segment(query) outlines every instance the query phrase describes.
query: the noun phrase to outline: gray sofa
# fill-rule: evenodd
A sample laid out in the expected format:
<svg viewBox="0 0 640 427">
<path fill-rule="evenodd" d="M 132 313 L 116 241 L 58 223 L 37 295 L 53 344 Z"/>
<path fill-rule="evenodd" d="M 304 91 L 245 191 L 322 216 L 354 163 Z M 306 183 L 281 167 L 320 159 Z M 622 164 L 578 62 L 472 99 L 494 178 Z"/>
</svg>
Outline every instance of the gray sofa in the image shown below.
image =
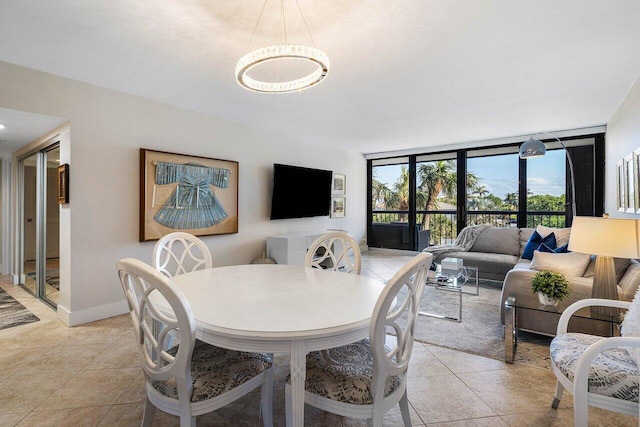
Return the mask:
<svg viewBox="0 0 640 427">
<path fill-rule="evenodd" d="M 485 279 L 503 281 L 507 273 L 517 264 L 534 229 L 530 228 L 488 227 L 480 232 L 469 251 L 459 251 L 439 253 L 433 258 L 436 263 L 447 257 L 462 258 L 466 266 L 478 267 L 479 277 Z"/>
<path fill-rule="evenodd" d="M 439 253 L 434 259 L 436 263 L 447 257 L 463 258 L 465 265 L 477 267 L 481 278 L 503 282 L 500 306 L 500 319 L 504 326 L 505 322 L 504 303 L 509 296 L 516 296 L 518 307 L 531 307 L 517 309 L 517 322 L 520 329 L 548 335 L 554 335 L 560 314 L 570 304 L 581 299 L 590 298 L 593 281 L 595 258 L 590 261 L 582 277 L 567 277 L 571 290 L 569 296 L 561 301 L 556 313 L 536 310 L 539 306 L 537 295 L 531 291 L 531 280 L 536 271 L 530 269 L 530 260 L 521 258 L 528 241 L 535 228 L 515 228 L 489 227 L 479 233 L 472 247 L 467 251 L 462 251 Z M 640 262 L 635 260 L 615 259 L 619 299 L 631 301 L 640 285 Z M 591 333 L 606 333 L 602 328 L 609 326 L 586 321 L 574 320 L 573 330 Z"/>
<path fill-rule="evenodd" d="M 556 312 L 551 312 L 538 310 L 539 305 L 538 296 L 531 291 L 531 280 L 536 271 L 529 269 L 529 260 L 520 260 L 513 269 L 508 272 L 504 280 L 500 304 L 500 316 L 502 324 L 505 325 L 505 311 L 504 304 L 509 296 L 515 296 L 517 308 L 517 324 L 519 329 L 549 335 L 555 335 L 559 318 L 564 309 L 574 302 L 582 299 L 591 298 L 595 263 L 595 259 L 592 259 L 582 277 L 567 277 L 570 285 L 570 294 L 559 303 Z M 618 286 L 618 296 L 620 300 L 632 301 L 640 284 L 640 264 L 637 260 L 615 259 L 615 263 Z M 570 322 L 570 330 L 599 335 L 608 335 L 610 327 L 609 323 L 576 318 Z"/>
</svg>

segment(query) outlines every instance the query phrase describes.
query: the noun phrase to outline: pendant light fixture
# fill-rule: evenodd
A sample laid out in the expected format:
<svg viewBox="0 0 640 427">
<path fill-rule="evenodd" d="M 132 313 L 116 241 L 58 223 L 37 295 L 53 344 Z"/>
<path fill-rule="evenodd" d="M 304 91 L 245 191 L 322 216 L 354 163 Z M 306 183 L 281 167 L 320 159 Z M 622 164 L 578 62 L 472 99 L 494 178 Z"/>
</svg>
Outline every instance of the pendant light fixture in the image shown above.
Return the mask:
<svg viewBox="0 0 640 427">
<path fill-rule="evenodd" d="M 285 93 L 303 90 L 314 86 L 326 78 L 329 70 L 329 60 L 327 55 L 316 47 L 303 14 L 297 0 L 296 4 L 305 27 L 313 46 L 307 46 L 288 43 L 288 39 L 284 9 L 284 0 L 281 0 L 280 6 L 284 43 L 260 48 L 246 53 L 238 62 L 235 69 L 236 79 L 241 86 L 252 91 L 264 93 Z M 254 68 L 274 61 L 278 61 L 283 59 L 307 62 L 314 64 L 314 70 L 305 76 L 288 81 L 270 80 L 263 80 L 251 77 L 248 73 Z M 247 50 L 250 46 L 263 14 L 268 0 L 265 0 L 248 45 Z"/>
</svg>

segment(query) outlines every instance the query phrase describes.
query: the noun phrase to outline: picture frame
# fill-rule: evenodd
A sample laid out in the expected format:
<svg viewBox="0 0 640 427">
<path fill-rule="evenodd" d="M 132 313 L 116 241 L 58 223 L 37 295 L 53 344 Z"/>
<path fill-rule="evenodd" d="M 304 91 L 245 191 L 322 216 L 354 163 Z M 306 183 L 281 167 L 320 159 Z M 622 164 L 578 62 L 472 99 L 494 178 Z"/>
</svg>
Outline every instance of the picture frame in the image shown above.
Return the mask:
<svg viewBox="0 0 640 427">
<path fill-rule="evenodd" d="M 346 175 L 342 174 L 333 173 L 332 178 L 332 188 L 331 193 L 332 195 L 343 196 L 346 194 Z"/>
<path fill-rule="evenodd" d="M 57 167 L 57 204 L 65 204 L 69 203 L 69 164 L 62 164 Z"/>
<path fill-rule="evenodd" d="M 197 236 L 238 233 L 238 188 L 239 166 L 237 161 L 219 159 L 151 150 L 140 148 L 140 217 L 139 238 L 141 242 L 155 240 L 171 232 L 182 231 Z"/>
<path fill-rule="evenodd" d="M 330 218 L 344 218 L 346 214 L 346 197 L 332 197 L 331 201 Z"/>
<path fill-rule="evenodd" d="M 632 153 L 633 157 L 633 166 L 634 170 L 633 174 L 635 195 L 634 193 L 635 206 L 634 204 L 635 213 L 640 213 L 640 148 L 638 148 Z"/>
<path fill-rule="evenodd" d="M 625 201 L 625 212 L 631 213 L 635 213 L 636 209 L 636 182 L 635 175 L 634 160 L 633 153 L 632 153 L 624 157 L 624 164 L 625 182 L 626 186 L 625 190 L 626 194 Z"/>
<path fill-rule="evenodd" d="M 616 164 L 616 186 L 617 210 L 621 212 L 625 212 L 626 196 L 626 180 L 625 165 L 623 160 L 619 160 Z"/>
</svg>

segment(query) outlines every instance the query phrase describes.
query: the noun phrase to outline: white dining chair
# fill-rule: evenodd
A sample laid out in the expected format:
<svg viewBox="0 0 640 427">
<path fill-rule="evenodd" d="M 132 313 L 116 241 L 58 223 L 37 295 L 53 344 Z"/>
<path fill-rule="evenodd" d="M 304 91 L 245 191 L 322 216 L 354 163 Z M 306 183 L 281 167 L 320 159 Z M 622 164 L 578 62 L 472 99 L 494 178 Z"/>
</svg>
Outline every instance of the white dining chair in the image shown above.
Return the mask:
<svg viewBox="0 0 640 427">
<path fill-rule="evenodd" d="M 360 274 L 361 270 L 361 254 L 359 246 L 353 237 L 345 232 L 337 231 L 326 233 L 319 237 L 310 245 L 305 258 L 305 266 L 310 267 L 338 271 L 355 274 Z"/>
<path fill-rule="evenodd" d="M 195 236 L 185 232 L 172 232 L 160 238 L 155 245 L 152 254 L 153 266 L 164 275 L 168 277 L 172 277 L 176 275 L 207 268 L 213 268 L 213 259 L 211 253 L 206 245 L 202 240 Z"/>
<path fill-rule="evenodd" d="M 385 413 L 398 403 L 405 426 L 411 426 L 407 395 L 407 372 L 413 349 L 415 325 L 428 271 L 432 262 L 432 253 L 420 253 L 399 270 L 387 283 L 374 308 L 369 330 L 369 338 L 350 345 L 308 353 L 306 360 L 305 403 L 323 410 L 344 416 L 364 419 L 368 419 L 368 425 L 380 427 Z M 290 378 L 285 384 L 285 407 L 287 420 L 292 419 L 291 391 Z"/>
<path fill-rule="evenodd" d="M 134 328 L 136 344 L 145 378 L 146 398 L 142 426 L 151 426 L 156 409 L 179 416 L 181 427 L 196 426 L 196 416 L 216 410 L 234 401 L 261 386 L 261 411 L 264 426 L 272 426 L 273 373 L 272 358 L 266 354 L 234 351 L 210 345 L 195 338 L 195 323 L 189 303 L 172 281 L 147 264 L 139 260 L 129 258 L 117 261 L 117 269 L 126 298 Z M 169 349 L 169 331 L 178 334 L 180 344 Z M 159 300 L 163 301 L 163 310 L 157 306 Z"/>
</svg>

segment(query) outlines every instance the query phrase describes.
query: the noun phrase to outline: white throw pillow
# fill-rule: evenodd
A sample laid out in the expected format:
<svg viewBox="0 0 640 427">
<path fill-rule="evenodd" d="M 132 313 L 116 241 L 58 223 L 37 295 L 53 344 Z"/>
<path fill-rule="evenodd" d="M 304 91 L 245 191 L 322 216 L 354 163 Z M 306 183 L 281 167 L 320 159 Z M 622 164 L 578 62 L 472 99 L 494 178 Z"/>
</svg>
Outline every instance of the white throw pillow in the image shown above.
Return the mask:
<svg viewBox="0 0 640 427">
<path fill-rule="evenodd" d="M 635 295 L 630 308 L 629 308 L 624 317 L 621 327 L 621 335 L 624 337 L 640 337 L 640 287 Z M 630 347 L 632 348 L 627 348 L 627 350 L 636 364 L 640 367 L 640 347 Z"/>
<path fill-rule="evenodd" d="M 537 233 L 543 238 L 552 233 L 554 233 L 556 239 L 557 247 L 564 246 L 562 245 L 568 244 L 570 236 L 571 228 L 555 228 L 547 227 L 542 225 L 538 225 L 536 229 Z"/>
<path fill-rule="evenodd" d="M 590 255 L 577 252 L 561 253 L 554 253 L 542 252 L 535 250 L 533 256 L 530 266 L 530 269 L 539 271 L 546 270 L 563 274 L 567 277 L 582 277 L 590 261 Z"/>
</svg>

